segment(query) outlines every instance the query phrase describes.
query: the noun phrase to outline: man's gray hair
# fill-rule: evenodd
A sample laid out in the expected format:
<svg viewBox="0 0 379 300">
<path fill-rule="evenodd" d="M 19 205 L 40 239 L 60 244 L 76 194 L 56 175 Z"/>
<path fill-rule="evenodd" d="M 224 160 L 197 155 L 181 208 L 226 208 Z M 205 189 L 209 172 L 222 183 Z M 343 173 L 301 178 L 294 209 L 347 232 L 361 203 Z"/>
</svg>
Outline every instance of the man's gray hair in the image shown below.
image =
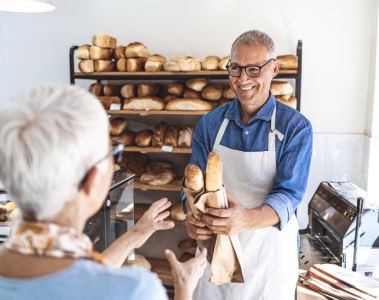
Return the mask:
<svg viewBox="0 0 379 300">
<path fill-rule="evenodd" d="M 275 45 L 271 37 L 267 34 L 261 31 L 257 30 L 249 30 L 239 35 L 235 40 L 232 45 L 232 50 L 237 45 L 261 45 L 267 48 L 269 54 L 274 58 L 276 57 L 275 52 Z"/>
</svg>

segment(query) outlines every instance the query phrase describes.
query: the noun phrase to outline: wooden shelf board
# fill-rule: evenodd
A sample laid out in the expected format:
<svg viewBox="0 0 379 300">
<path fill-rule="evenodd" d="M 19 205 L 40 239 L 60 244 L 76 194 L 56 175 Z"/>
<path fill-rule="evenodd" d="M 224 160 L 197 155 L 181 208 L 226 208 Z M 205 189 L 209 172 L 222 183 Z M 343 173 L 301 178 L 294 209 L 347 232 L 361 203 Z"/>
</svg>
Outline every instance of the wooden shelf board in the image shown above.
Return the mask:
<svg viewBox="0 0 379 300">
<path fill-rule="evenodd" d="M 146 191 L 152 190 L 169 191 L 180 191 L 181 189 L 181 179 L 176 179 L 172 182 L 168 184 L 164 185 L 155 186 L 153 185 L 144 184 L 139 181 L 138 178 L 135 178 L 134 181 L 134 188 L 139 190 Z"/>
<path fill-rule="evenodd" d="M 114 115 L 114 114 L 125 115 L 138 115 L 142 116 L 159 115 L 204 115 L 210 111 L 198 110 L 173 111 L 169 110 L 124 110 L 120 109 L 122 110 L 107 110 L 107 113 Z"/>
<path fill-rule="evenodd" d="M 161 152 L 170 153 L 179 153 L 187 154 L 191 153 L 191 148 L 182 148 L 174 147 L 173 146 L 172 151 L 167 151 L 161 147 L 147 147 L 129 146 L 125 146 L 123 151 L 126 152 L 139 152 L 144 154 L 149 153 L 163 153 Z"/>
</svg>

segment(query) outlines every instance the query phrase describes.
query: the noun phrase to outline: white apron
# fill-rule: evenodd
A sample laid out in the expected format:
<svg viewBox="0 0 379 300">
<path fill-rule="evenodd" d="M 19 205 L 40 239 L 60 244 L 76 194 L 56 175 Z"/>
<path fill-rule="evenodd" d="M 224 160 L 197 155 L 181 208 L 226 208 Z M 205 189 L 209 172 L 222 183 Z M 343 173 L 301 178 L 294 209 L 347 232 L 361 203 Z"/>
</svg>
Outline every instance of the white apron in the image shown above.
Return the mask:
<svg viewBox="0 0 379 300">
<path fill-rule="evenodd" d="M 242 232 L 239 236 L 243 253 L 243 259 L 242 264 L 245 283 L 237 283 L 225 284 L 217 286 L 209 283 L 210 273 L 210 265 L 208 265 L 194 293 L 193 299 L 198 300 L 224 299 L 231 300 L 295 300 L 295 293 L 298 267 L 297 248 L 298 223 L 294 215 L 282 231 L 274 226 Z M 231 149 L 219 144 L 229 121 L 225 119 L 220 128 L 216 138 L 213 150 L 221 156 L 224 166 L 223 179 L 226 190 L 238 201 L 247 208 L 252 208 L 261 205 L 273 184 L 276 173 L 275 137 L 282 139 L 283 135 L 275 129 L 275 120 L 276 110 L 274 110 L 271 122 L 271 130 L 268 136 L 269 141 L 268 151 L 256 152 L 244 152 Z"/>
</svg>

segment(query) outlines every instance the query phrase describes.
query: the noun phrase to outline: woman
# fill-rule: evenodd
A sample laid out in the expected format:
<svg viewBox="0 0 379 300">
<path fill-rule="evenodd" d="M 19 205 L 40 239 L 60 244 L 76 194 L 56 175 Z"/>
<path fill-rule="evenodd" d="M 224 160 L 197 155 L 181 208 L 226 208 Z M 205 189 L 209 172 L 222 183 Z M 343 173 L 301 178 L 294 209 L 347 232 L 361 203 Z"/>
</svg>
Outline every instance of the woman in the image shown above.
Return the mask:
<svg viewBox="0 0 379 300">
<path fill-rule="evenodd" d="M 93 251 L 91 241 L 82 232 L 88 218 L 98 211 L 106 197 L 113 173 L 113 154 L 123 149 L 110 150 L 108 118 L 99 101 L 91 94 L 77 87 L 71 86 L 46 86 L 32 91 L 10 103 L 8 107 L 0 109 L 0 180 L 20 211 L 21 219 L 14 223 L 11 233 L 2 246 L 0 253 L 0 299 L 167 299 L 166 291 L 156 275 L 136 266 L 121 268 L 112 267 L 121 265 L 130 250 L 143 244 L 155 230 L 172 228 L 173 223 L 162 221 L 167 215 L 166 209 L 171 205 L 166 198 L 162 199 L 153 204 L 133 229 L 114 242 L 102 255 Z M 179 263 L 172 251 L 166 249 L 165 254 L 172 268 L 177 299 L 191 299 L 192 292 L 205 267 L 205 254 L 184 264 Z M 113 266 L 106 265 L 107 258 Z"/>
</svg>

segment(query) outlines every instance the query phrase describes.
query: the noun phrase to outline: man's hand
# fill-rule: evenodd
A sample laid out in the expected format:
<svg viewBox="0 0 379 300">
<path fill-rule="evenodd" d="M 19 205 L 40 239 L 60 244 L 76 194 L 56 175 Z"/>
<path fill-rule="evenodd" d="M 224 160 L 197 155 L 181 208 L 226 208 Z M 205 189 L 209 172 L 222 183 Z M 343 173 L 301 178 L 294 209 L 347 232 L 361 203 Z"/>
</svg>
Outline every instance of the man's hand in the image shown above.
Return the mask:
<svg viewBox="0 0 379 300">
<path fill-rule="evenodd" d="M 208 228 L 205 225 L 205 224 L 194 216 L 190 210 L 187 214 L 186 221 L 186 226 L 188 235 L 193 239 L 198 240 L 210 240 L 214 233 Z"/>
</svg>

